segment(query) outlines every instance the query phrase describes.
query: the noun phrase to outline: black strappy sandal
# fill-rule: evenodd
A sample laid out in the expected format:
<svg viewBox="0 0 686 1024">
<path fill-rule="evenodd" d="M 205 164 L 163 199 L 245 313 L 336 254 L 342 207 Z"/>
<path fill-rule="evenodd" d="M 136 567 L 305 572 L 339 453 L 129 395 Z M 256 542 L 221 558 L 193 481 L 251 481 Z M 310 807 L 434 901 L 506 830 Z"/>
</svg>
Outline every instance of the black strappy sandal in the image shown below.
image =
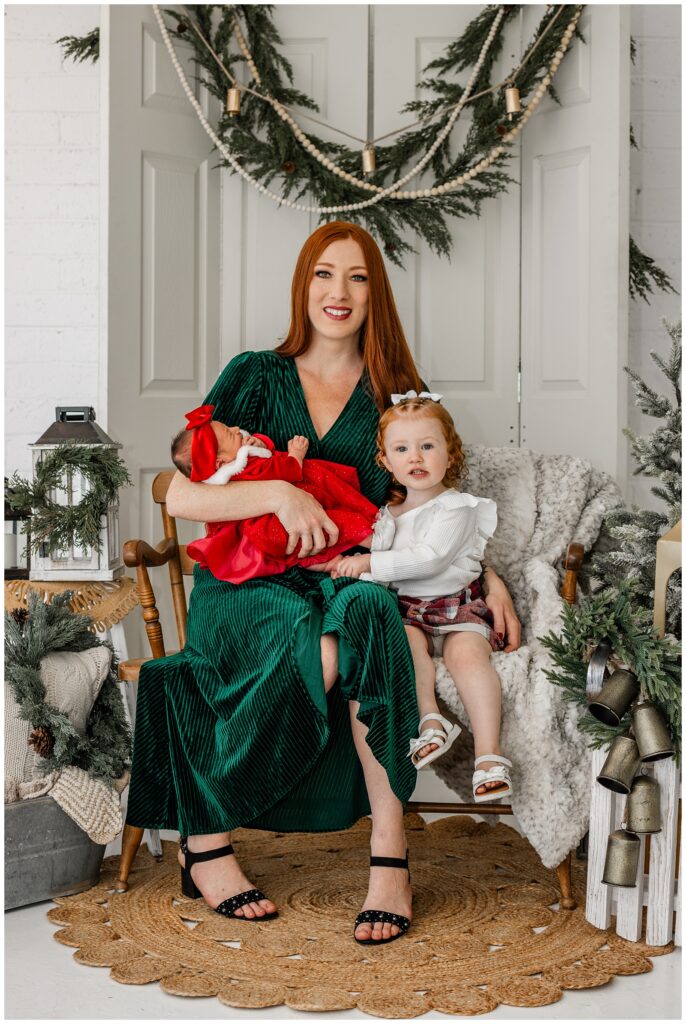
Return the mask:
<svg viewBox="0 0 686 1024">
<path fill-rule="evenodd" d="M 379 945 L 391 942 L 403 936 L 409 929 L 411 921 L 404 916 L 381 910 L 372 909 L 360 913 L 355 920 L 354 933 L 360 924 L 364 923 L 373 924 L 378 923 L 396 925 L 400 930 L 397 935 L 392 935 L 388 938 L 376 940 L 371 938 L 367 939 L 359 939 L 354 936 L 356 943 L 368 945 Z M 370 867 L 385 867 L 406 869 L 408 873 L 408 883 L 410 879 L 410 874 L 408 860 L 410 850 L 406 850 L 406 858 L 370 857 Z"/>
<path fill-rule="evenodd" d="M 182 894 L 191 899 L 197 899 L 204 896 L 192 880 L 191 871 L 194 864 L 207 861 L 234 854 L 232 843 L 213 850 L 195 853 L 189 850 L 186 837 L 180 837 L 180 847 L 185 859 L 185 866 L 181 867 Z M 213 909 L 216 913 L 239 920 L 252 921 L 263 921 L 278 917 L 277 911 L 250 918 L 243 916 L 238 918 L 235 911 L 252 902 L 258 902 L 267 898 L 263 892 L 255 889 L 245 891 L 225 900 Z"/>
</svg>

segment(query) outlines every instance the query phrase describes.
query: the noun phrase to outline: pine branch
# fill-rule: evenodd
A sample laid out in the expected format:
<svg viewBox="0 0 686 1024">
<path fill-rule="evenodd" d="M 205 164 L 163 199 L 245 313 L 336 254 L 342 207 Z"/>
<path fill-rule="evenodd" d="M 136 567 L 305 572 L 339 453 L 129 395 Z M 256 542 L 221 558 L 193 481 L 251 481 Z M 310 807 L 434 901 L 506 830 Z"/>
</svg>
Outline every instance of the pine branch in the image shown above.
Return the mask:
<svg viewBox="0 0 686 1024">
<path fill-rule="evenodd" d="M 649 303 L 648 296 L 652 294 L 655 287 L 664 292 L 678 293 L 674 287 L 668 274 L 656 265 L 655 261 L 641 250 L 634 239 L 630 236 L 629 245 L 629 286 L 630 294 L 633 299 L 639 297 Z"/>
<path fill-rule="evenodd" d="M 99 58 L 99 28 L 98 26 L 82 37 L 72 36 L 63 36 L 55 41 L 62 46 L 64 59 L 71 59 L 78 62 L 90 61 L 95 64 Z"/>
</svg>

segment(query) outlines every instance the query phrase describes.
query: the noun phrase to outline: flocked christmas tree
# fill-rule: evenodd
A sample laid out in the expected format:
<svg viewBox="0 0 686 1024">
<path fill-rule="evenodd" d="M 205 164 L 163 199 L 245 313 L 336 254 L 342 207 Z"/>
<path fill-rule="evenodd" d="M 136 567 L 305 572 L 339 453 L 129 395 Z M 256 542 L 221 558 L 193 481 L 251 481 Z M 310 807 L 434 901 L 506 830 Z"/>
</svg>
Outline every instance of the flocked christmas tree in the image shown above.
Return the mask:
<svg viewBox="0 0 686 1024">
<path fill-rule="evenodd" d="M 681 323 L 671 324 L 663 321 L 672 344 L 666 359 L 653 351 L 650 356 L 663 373 L 672 392 L 669 396 L 659 394 L 645 383 L 635 371 L 626 369 L 633 382 L 637 405 L 644 414 L 662 422 L 646 437 L 639 436 L 629 429 L 625 429 L 636 465 L 635 474 L 656 480 L 650 491 L 664 505 L 660 510 L 622 509 L 609 513 L 605 521 L 607 532 L 619 545 L 610 552 L 597 555 L 592 564 L 593 575 L 600 581 L 601 588 L 618 587 L 625 579 L 633 583 L 634 603 L 652 613 L 657 539 L 681 519 L 681 450 L 682 438 L 680 381 L 682 360 Z M 667 632 L 679 637 L 681 630 L 681 571 L 671 577 L 667 594 Z"/>
<path fill-rule="evenodd" d="M 664 323 L 672 343 L 667 359 L 652 351 L 651 355 L 666 377 L 673 394 L 665 397 L 648 386 L 636 372 L 626 368 L 634 384 L 637 404 L 643 413 L 663 422 L 645 438 L 625 429 L 637 467 L 634 473 L 657 480 L 650 491 L 665 504 L 662 510 L 624 509 L 609 513 L 604 524 L 613 549 L 596 555 L 591 563 L 591 595 L 582 598 L 577 606 L 563 608 L 561 629 L 540 639 L 551 654 L 554 667 L 546 673 L 551 682 L 561 687 L 566 700 L 587 707 L 586 679 L 589 656 L 602 640 L 609 641 L 615 664 L 627 665 L 639 680 L 643 694 L 657 705 L 666 719 L 679 757 L 681 745 L 681 687 L 680 648 L 674 637 L 680 635 L 681 609 L 681 574 L 675 572 L 669 583 L 667 606 L 667 637 L 657 637 L 652 625 L 657 540 L 681 518 L 681 325 Z M 592 746 L 604 746 L 626 729 L 626 720 L 613 728 L 588 715 L 579 719 L 579 728 L 588 733 Z"/>
</svg>

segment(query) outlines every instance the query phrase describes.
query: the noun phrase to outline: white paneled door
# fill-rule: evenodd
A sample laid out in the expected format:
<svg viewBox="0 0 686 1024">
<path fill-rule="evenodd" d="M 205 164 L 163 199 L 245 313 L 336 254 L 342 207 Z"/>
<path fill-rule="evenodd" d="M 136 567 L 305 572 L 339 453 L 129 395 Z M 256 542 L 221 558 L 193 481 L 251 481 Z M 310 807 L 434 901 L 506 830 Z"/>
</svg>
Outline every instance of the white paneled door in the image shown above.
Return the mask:
<svg viewBox="0 0 686 1024">
<path fill-rule="evenodd" d="M 484 204 L 480 218 L 449 221 L 454 244 L 451 260 L 439 259 L 413 235 L 407 235 L 416 252 L 389 270 L 402 320 L 423 377 L 443 395 L 466 442 L 494 445 L 521 444 L 541 451 L 578 453 L 622 479 L 624 466 L 618 432 L 624 418 L 628 226 L 628 14 L 622 6 L 588 5 L 581 23 L 587 45 L 577 42 L 555 81 L 562 106 L 546 99 L 528 125 L 508 169 L 515 182 L 508 194 Z M 156 537 L 160 530 L 148 494 L 155 471 L 168 465 L 169 439 L 227 361 L 240 350 L 272 348 L 288 328 L 290 278 L 298 250 L 319 218 L 277 207 L 235 176 L 215 168 L 216 156 L 177 83 L 149 5 L 105 6 L 102 43 L 109 188 L 107 266 L 108 428 L 122 442 L 138 486 L 124 498 L 123 535 Z M 377 137 L 413 120 L 401 108 L 415 97 L 424 66 L 462 33 L 480 5 L 376 5 L 373 10 L 373 104 L 367 103 L 369 16 L 367 5 L 276 5 L 275 19 L 298 86 L 317 100 L 322 120 L 365 138 L 370 110 Z M 503 79 L 522 56 L 543 6 L 529 5 L 508 26 L 495 74 Z M 453 138 L 457 147 L 465 137 L 466 126 L 458 121 Z M 434 183 L 428 174 L 413 187 Z"/>
<path fill-rule="evenodd" d="M 135 485 L 122 491 L 121 536 L 156 542 L 162 537 L 160 513 L 151 500 L 151 485 L 156 473 L 170 467 L 170 439 L 184 425 L 184 413 L 198 405 L 219 371 L 219 175 L 211 144 L 180 87 L 150 5 L 104 5 L 101 32 L 101 54 L 104 91 L 108 113 L 106 156 L 108 185 L 106 330 L 108 354 L 108 432 L 120 442 Z M 130 615 L 126 623 L 131 657 L 149 655 L 139 616 Z M 178 649 L 170 604 L 164 603 L 160 608 L 167 647 Z M 191 82 L 195 73 L 188 60 L 189 45 L 177 48 Z M 198 528 L 184 523 L 185 541 L 196 535 Z"/>
</svg>

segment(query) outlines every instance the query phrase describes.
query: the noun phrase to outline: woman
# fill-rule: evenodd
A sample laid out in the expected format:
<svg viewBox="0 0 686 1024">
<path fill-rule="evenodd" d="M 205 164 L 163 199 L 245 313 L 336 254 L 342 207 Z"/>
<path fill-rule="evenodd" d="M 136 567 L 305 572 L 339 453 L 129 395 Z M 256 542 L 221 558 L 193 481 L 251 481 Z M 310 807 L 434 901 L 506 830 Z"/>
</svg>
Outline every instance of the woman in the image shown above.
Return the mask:
<svg viewBox="0 0 686 1024">
<path fill-rule="evenodd" d="M 238 826 L 313 831 L 345 828 L 372 810 L 370 886 L 354 935 L 360 942 L 389 942 L 409 928 L 411 902 L 402 814 L 416 782 L 416 773 L 406 753 L 418 720 L 412 660 L 394 595 L 380 587 L 295 568 L 283 574 L 233 586 L 196 567 L 189 610 L 186 648 L 176 656 L 144 666 L 139 690 L 128 822 L 139 826 L 177 829 L 188 838 L 179 854 L 187 887 L 220 911 L 253 920 L 276 913 L 275 904 L 253 889 L 228 847 L 230 830 Z M 400 323 L 381 255 L 371 236 L 356 225 L 336 222 L 321 226 L 303 245 L 293 277 L 290 330 L 276 351 L 243 353 L 230 362 L 204 402 L 215 406 L 215 419 L 269 435 L 280 450 L 295 433 L 309 438 L 309 456 L 356 466 L 364 495 L 378 506 L 384 499 L 390 476 L 374 462 L 378 415 L 390 402 L 390 393 L 422 388 Z M 336 527 L 312 496 L 283 481 L 237 482 L 228 488 L 192 483 L 178 472 L 170 485 L 166 504 L 171 515 L 197 521 L 238 520 L 274 512 L 289 534 L 289 554 L 300 543 L 303 558 L 337 542 Z M 491 572 L 487 584 L 497 632 L 507 632 L 511 650 L 519 644 L 519 625 L 504 584 Z M 199 862 L 192 854 L 217 852 Z"/>
</svg>

